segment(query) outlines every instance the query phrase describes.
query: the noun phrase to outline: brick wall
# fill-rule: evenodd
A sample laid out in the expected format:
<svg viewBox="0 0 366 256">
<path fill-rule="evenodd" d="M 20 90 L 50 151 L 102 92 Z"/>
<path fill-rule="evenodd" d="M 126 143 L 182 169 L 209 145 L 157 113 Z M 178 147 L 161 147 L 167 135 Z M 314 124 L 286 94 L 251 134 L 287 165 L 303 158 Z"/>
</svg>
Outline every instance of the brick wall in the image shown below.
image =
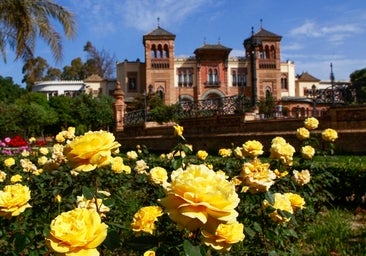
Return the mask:
<svg viewBox="0 0 366 256">
<path fill-rule="evenodd" d="M 268 152 L 271 141 L 274 137 L 279 136 L 283 137 L 296 148 L 299 148 L 300 144 L 295 135 L 296 129 L 303 126 L 304 119 L 271 119 L 247 121 L 241 116 L 216 116 L 218 117 L 196 118 L 182 120 L 180 123 L 184 128 L 184 136 L 187 140 L 187 144 L 192 144 L 195 151 L 201 149 L 213 152 L 217 152 L 219 148 L 235 146 L 240 146 L 248 140 L 257 140 L 264 144 L 265 150 Z M 320 123 L 319 127 L 315 132 L 319 133 L 326 128 L 332 128 L 338 131 L 339 138 L 335 144 L 337 153 L 358 154 L 366 153 L 366 107 L 335 107 L 329 109 L 327 113 L 322 117 L 318 118 Z M 173 135 L 173 123 L 159 125 L 152 123 L 147 123 L 143 126 L 126 127 L 123 132 L 116 133 L 116 138 L 122 145 L 122 149 L 134 149 L 137 144 L 146 145 L 151 151 L 162 152 L 168 152 L 177 144 L 177 139 Z"/>
</svg>

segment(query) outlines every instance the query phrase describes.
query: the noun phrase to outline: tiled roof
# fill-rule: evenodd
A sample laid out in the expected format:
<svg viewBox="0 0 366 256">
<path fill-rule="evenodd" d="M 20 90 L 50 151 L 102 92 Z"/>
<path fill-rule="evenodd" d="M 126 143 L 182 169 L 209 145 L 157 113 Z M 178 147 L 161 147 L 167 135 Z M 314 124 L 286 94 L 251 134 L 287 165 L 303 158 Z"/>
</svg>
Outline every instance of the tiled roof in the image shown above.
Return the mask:
<svg viewBox="0 0 366 256">
<path fill-rule="evenodd" d="M 231 48 L 226 47 L 220 44 L 204 44 L 204 45 L 196 49 L 197 50 L 213 50 L 211 49 L 218 50 L 231 50 Z"/>
<path fill-rule="evenodd" d="M 158 27 L 149 33 L 144 36 L 174 36 L 175 38 L 175 35 L 162 28 L 159 25 Z"/>
<path fill-rule="evenodd" d="M 276 34 L 266 30 L 262 28 L 252 36 L 255 36 L 253 37 L 269 38 L 274 38 L 281 39 L 282 37 Z"/>
<path fill-rule="evenodd" d="M 303 72 L 303 73 L 297 76 L 298 80 L 301 81 L 306 82 L 304 81 L 309 82 L 318 82 L 321 80 L 317 78 L 316 78 L 308 73 L 307 72 Z"/>
</svg>

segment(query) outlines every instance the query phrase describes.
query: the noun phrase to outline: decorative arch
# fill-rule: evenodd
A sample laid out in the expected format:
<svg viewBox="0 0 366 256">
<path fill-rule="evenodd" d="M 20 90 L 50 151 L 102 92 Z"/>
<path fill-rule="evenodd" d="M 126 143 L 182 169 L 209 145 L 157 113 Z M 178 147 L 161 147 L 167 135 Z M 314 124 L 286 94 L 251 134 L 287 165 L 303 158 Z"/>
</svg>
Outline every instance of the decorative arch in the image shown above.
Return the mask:
<svg viewBox="0 0 366 256">
<path fill-rule="evenodd" d="M 164 87 L 162 86 L 160 86 L 158 87 L 156 92 L 158 96 L 162 99 L 164 99 L 165 91 Z"/>
<path fill-rule="evenodd" d="M 272 96 L 272 88 L 270 86 L 266 86 L 265 89 L 265 97 L 267 98 L 271 96 Z"/>
<path fill-rule="evenodd" d="M 276 59 L 276 50 L 274 45 L 272 45 L 270 49 L 270 58 L 272 59 Z"/>
<path fill-rule="evenodd" d="M 222 91 L 215 89 L 211 89 L 209 90 L 208 90 L 202 94 L 202 99 L 207 99 L 220 98 L 224 98 L 225 96 L 225 95 Z"/>
</svg>

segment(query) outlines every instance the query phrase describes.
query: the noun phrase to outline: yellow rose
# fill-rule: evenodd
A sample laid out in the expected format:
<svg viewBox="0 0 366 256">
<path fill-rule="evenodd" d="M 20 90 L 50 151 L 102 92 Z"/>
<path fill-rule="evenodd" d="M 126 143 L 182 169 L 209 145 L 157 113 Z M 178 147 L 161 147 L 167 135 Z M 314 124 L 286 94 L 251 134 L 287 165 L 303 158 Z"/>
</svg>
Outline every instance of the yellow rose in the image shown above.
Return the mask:
<svg viewBox="0 0 366 256">
<path fill-rule="evenodd" d="M 334 129 L 328 128 L 326 129 L 322 132 L 322 138 L 324 141 L 328 141 L 333 142 L 338 138 L 338 133 Z"/>
<path fill-rule="evenodd" d="M 274 204 L 272 205 L 266 200 L 263 201 L 264 208 L 266 208 L 270 206 L 272 206 L 275 210 L 269 213 L 270 218 L 275 222 L 282 223 L 290 221 L 290 217 L 286 217 L 279 213 L 277 210 L 285 211 L 291 214 L 293 214 L 293 210 L 290 199 L 286 196 L 280 193 L 275 193 L 273 194 L 274 200 Z"/>
<path fill-rule="evenodd" d="M 72 167 L 74 171 L 80 172 L 81 171 L 88 172 L 100 167 L 108 166 L 113 160 L 112 153 L 118 150 L 121 145 L 115 141 L 115 137 L 112 133 L 104 131 L 98 131 L 94 132 L 90 131 L 82 135 L 77 137 L 66 145 L 64 149 L 64 154 Z"/>
<path fill-rule="evenodd" d="M 166 197 L 159 200 L 166 210 L 170 218 L 180 226 L 191 230 L 195 230 L 202 227 L 209 232 L 214 232 L 215 227 L 220 223 L 230 223 L 235 222 L 238 215 L 236 208 L 240 200 L 237 194 L 233 183 L 225 179 L 224 175 L 215 172 L 204 165 L 188 165 L 185 170 L 181 169 L 172 172 L 171 177 L 171 182 L 166 188 Z"/>
<path fill-rule="evenodd" d="M 315 154 L 315 150 L 312 146 L 308 145 L 301 147 L 301 154 L 304 159 L 311 159 Z"/>
<path fill-rule="evenodd" d="M 42 148 L 39 148 L 39 152 L 43 155 L 47 155 L 49 152 L 48 148 L 44 147 L 40 147 Z"/>
<path fill-rule="evenodd" d="M 137 152 L 132 150 L 133 151 L 128 151 L 126 154 L 128 159 L 135 160 L 139 157 L 138 156 Z"/>
<path fill-rule="evenodd" d="M 134 232 L 145 232 L 151 234 L 152 234 L 155 229 L 155 221 L 157 221 L 157 218 L 163 215 L 163 213 L 162 209 L 158 206 L 146 206 L 148 207 L 143 207 L 138 210 L 139 211 L 134 214 L 133 220 L 131 224 L 131 227 Z"/>
<path fill-rule="evenodd" d="M 38 158 L 37 163 L 41 166 L 45 165 L 47 163 L 48 159 L 46 156 L 42 156 Z"/>
<path fill-rule="evenodd" d="M 239 147 L 236 147 L 233 151 L 234 156 L 239 159 L 243 159 L 244 157 L 243 152 L 243 148 Z"/>
<path fill-rule="evenodd" d="M 15 159 L 11 157 L 8 158 L 4 160 L 4 164 L 6 167 L 10 167 L 14 165 L 15 165 Z"/>
<path fill-rule="evenodd" d="M 298 185 L 302 186 L 310 182 L 311 176 L 309 171 L 307 170 L 303 170 L 300 172 L 296 170 L 294 170 L 293 173 L 293 178 Z"/>
<path fill-rule="evenodd" d="M 36 142 L 36 138 L 35 137 L 31 137 L 30 139 L 29 137 L 29 143 L 31 144 L 35 142 Z"/>
<path fill-rule="evenodd" d="M 300 195 L 292 193 L 284 193 L 285 196 L 289 198 L 292 207 L 294 212 L 298 209 L 303 209 L 305 204 L 305 200 Z"/>
<path fill-rule="evenodd" d="M 155 254 L 156 256 L 155 251 L 149 250 L 145 252 L 144 252 L 143 256 L 155 256 Z"/>
<path fill-rule="evenodd" d="M 257 157 L 249 162 L 243 164 L 239 178 L 243 181 L 243 185 L 248 187 L 246 188 L 249 192 L 254 193 L 264 192 L 268 191 L 270 187 L 274 184 L 274 180 L 276 179 L 276 174 L 270 170 L 270 163 L 262 163 Z"/>
<path fill-rule="evenodd" d="M 302 128 L 298 128 L 296 131 L 296 137 L 300 140 L 305 140 L 309 138 L 310 137 L 310 133 L 308 129 L 304 127 L 300 127 Z"/>
<path fill-rule="evenodd" d="M 317 128 L 318 128 L 319 122 L 316 118 L 312 117 L 309 117 L 305 119 L 304 124 L 305 128 L 309 130 L 313 130 Z"/>
<path fill-rule="evenodd" d="M 131 169 L 130 166 L 124 165 L 122 157 L 121 157 L 118 156 L 113 158 L 111 166 L 111 170 L 115 173 L 120 173 L 125 172 L 123 173 L 129 174 L 131 173 Z"/>
<path fill-rule="evenodd" d="M 231 248 L 232 244 L 234 244 L 244 240 L 245 237 L 244 232 L 244 225 L 240 223 L 236 222 L 235 222 L 231 224 L 219 224 L 214 234 L 212 234 L 204 230 L 202 231 L 203 239 L 203 243 L 208 246 L 210 246 L 214 249 L 218 251 L 229 251 Z"/>
<path fill-rule="evenodd" d="M 3 190 L 0 193 L 0 216 L 7 217 L 5 218 L 10 218 L 14 216 L 18 216 L 21 213 L 27 208 L 31 207 L 28 202 L 30 199 L 30 191 L 28 187 L 18 183 L 17 184 L 9 185 L 5 186 Z"/>
<path fill-rule="evenodd" d="M 37 171 L 37 166 L 32 163 L 31 160 L 25 158 L 20 160 L 20 164 L 23 169 L 24 172 L 29 172 L 34 173 L 32 172 Z"/>
<path fill-rule="evenodd" d="M 174 136 L 181 137 L 182 137 L 184 128 L 182 126 L 178 125 L 174 125 L 173 128 L 174 126 Z"/>
<path fill-rule="evenodd" d="M 8 174 L 3 171 L 0 171 L 0 182 L 4 182 L 6 178 L 7 175 Z"/>
<path fill-rule="evenodd" d="M 293 161 L 293 155 L 295 152 L 295 148 L 284 140 L 283 138 L 279 137 L 276 141 L 272 141 L 272 144 L 270 150 L 270 158 L 279 160 L 284 164 L 290 166 L 292 165 Z"/>
<path fill-rule="evenodd" d="M 55 252 L 62 255 L 100 255 L 96 248 L 98 246 L 104 241 L 107 235 L 107 230 L 108 226 L 104 223 L 101 222 L 101 219 L 97 212 L 93 210 L 89 210 L 85 208 L 76 208 L 73 210 L 62 213 L 52 220 L 50 227 L 50 233 L 46 238 L 46 245 Z"/>
<path fill-rule="evenodd" d="M 252 157 L 256 157 L 263 154 L 263 144 L 256 140 L 252 140 L 245 142 L 242 147 L 244 156 Z"/>
<path fill-rule="evenodd" d="M 224 148 L 219 149 L 219 152 L 218 152 L 220 156 L 225 158 L 226 157 L 230 157 L 232 154 L 232 150 L 230 149 Z"/>
<path fill-rule="evenodd" d="M 155 167 L 151 169 L 149 173 L 149 177 L 152 182 L 159 185 L 162 185 L 167 182 L 168 178 L 168 176 L 167 172 L 164 168 L 160 167 Z"/>
<path fill-rule="evenodd" d="M 196 155 L 198 159 L 203 160 L 203 161 L 207 158 L 208 154 L 205 150 L 199 150 Z"/>
<path fill-rule="evenodd" d="M 146 174 L 146 170 L 149 169 L 149 165 L 148 167 L 146 163 L 143 159 L 136 161 L 136 165 L 134 169 L 138 174 Z"/>
<path fill-rule="evenodd" d="M 22 180 L 22 176 L 18 174 L 13 175 L 10 179 L 10 182 L 13 183 L 21 182 Z"/>
</svg>

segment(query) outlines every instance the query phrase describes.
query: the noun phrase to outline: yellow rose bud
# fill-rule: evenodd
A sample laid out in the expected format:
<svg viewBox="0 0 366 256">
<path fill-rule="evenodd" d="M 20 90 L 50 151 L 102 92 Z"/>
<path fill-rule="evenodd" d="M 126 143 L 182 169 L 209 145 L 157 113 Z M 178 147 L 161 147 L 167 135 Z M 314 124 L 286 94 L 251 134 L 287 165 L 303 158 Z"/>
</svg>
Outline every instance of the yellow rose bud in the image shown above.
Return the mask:
<svg viewBox="0 0 366 256">
<path fill-rule="evenodd" d="M 203 161 L 207 158 L 208 154 L 205 150 L 199 150 L 196 155 L 198 159 L 203 160 Z"/>
<path fill-rule="evenodd" d="M 55 202 L 60 203 L 61 203 L 62 199 L 61 195 L 58 194 L 55 198 Z"/>
<path fill-rule="evenodd" d="M 22 180 L 22 176 L 18 174 L 13 175 L 10 179 L 10 182 L 13 183 L 21 182 Z"/>
<path fill-rule="evenodd" d="M 184 128 L 182 126 L 178 125 L 175 125 L 173 126 L 174 130 L 174 135 L 178 137 L 182 137 Z"/>
</svg>

